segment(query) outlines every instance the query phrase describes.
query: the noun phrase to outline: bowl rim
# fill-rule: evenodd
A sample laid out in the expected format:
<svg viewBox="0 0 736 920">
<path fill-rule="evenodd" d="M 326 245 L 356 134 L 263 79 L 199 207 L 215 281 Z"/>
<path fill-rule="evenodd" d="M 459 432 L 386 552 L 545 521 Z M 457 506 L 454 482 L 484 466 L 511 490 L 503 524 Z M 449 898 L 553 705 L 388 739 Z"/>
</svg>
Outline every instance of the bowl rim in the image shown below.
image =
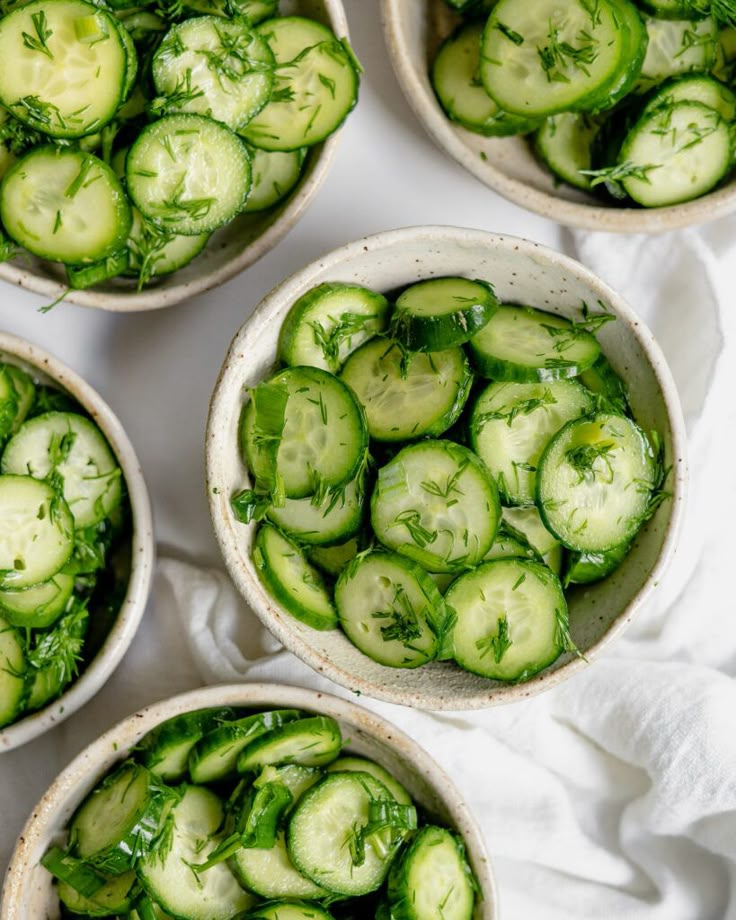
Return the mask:
<svg viewBox="0 0 736 920">
<path fill-rule="evenodd" d="M 667 362 L 653 334 L 625 300 L 590 270 L 572 258 L 533 241 L 474 229 L 432 225 L 389 230 L 353 241 L 330 252 L 293 274 L 267 294 L 236 334 L 226 354 L 210 403 L 205 450 L 207 495 L 215 535 L 229 573 L 239 593 L 282 645 L 319 673 L 347 689 L 383 701 L 431 711 L 480 709 L 527 698 L 567 680 L 599 655 L 608 644 L 618 637 L 655 589 L 677 548 L 684 515 L 688 481 L 687 436 L 678 393 Z M 256 583 L 241 564 L 237 536 L 219 509 L 220 494 L 213 491 L 213 483 L 221 481 L 222 451 L 218 448 L 219 434 L 224 428 L 219 422 L 229 403 L 228 382 L 239 375 L 235 369 L 253 331 L 269 325 L 284 303 L 292 303 L 327 270 L 334 270 L 367 252 L 374 252 L 424 240 L 429 247 L 448 242 L 521 252 L 541 263 L 567 272 L 590 287 L 599 298 L 607 304 L 630 331 L 647 357 L 661 392 L 671 432 L 673 458 L 671 511 L 664 529 L 663 543 L 646 581 L 600 639 L 586 651 L 586 659 L 575 657 L 554 671 L 537 675 L 525 683 L 499 686 L 458 699 L 447 692 L 427 703 L 421 691 L 396 690 L 388 681 L 380 686 L 339 666 L 316 651 L 289 626 L 288 617 L 279 623 L 259 601 Z"/>
<path fill-rule="evenodd" d="M 96 694 L 115 670 L 131 643 L 146 608 L 151 588 L 155 555 L 151 503 L 141 467 L 131 442 L 118 418 L 96 390 L 74 371 L 49 352 L 25 339 L 0 331 L 0 352 L 18 359 L 35 368 L 65 390 L 89 412 L 109 443 L 122 469 L 132 511 L 133 527 L 131 537 L 131 570 L 126 593 L 117 616 L 102 646 L 80 677 L 74 680 L 63 694 L 36 712 L 0 729 L 0 752 L 12 750 L 34 739 L 72 715 Z"/>
<path fill-rule="evenodd" d="M 134 291 L 106 292 L 93 289 L 73 290 L 62 282 L 38 275 L 31 269 L 9 262 L 0 263 L 0 280 L 40 295 L 85 307 L 101 309 L 110 312 L 132 313 L 167 308 L 215 288 L 230 280 L 270 252 L 297 224 L 326 180 L 340 142 L 346 120 L 319 147 L 317 155 L 309 173 L 298 185 L 273 223 L 233 258 L 215 270 L 206 272 L 195 278 L 164 288 L 154 287 L 141 292 Z M 323 0 L 332 29 L 341 38 L 349 38 L 348 23 L 342 0 Z"/>
<path fill-rule="evenodd" d="M 445 115 L 436 99 L 427 74 L 419 74 L 412 66 L 401 27 L 401 11 L 410 0 L 380 0 L 382 27 L 390 61 L 396 77 L 411 108 L 424 129 L 436 145 L 485 185 L 515 204 L 541 216 L 570 227 L 604 232 L 657 234 L 708 222 L 736 211 L 736 182 L 685 203 L 657 208 L 608 207 L 571 201 L 533 187 L 508 175 L 467 147 L 462 138 L 463 129 Z"/>
<path fill-rule="evenodd" d="M 0 920 L 27 920 L 19 912 L 18 907 L 25 879 L 33 869 L 29 862 L 43 832 L 65 801 L 80 783 L 123 757 L 144 734 L 165 720 L 185 712 L 222 705 L 271 705 L 295 707 L 324 714 L 358 727 L 388 746 L 418 773 L 441 798 L 457 830 L 466 842 L 474 870 L 480 881 L 484 896 L 481 909 L 483 920 L 498 920 L 498 895 L 492 868 L 479 825 L 453 781 L 439 764 L 419 743 L 382 716 L 355 703 L 329 693 L 280 683 L 245 682 L 210 686 L 179 694 L 148 706 L 123 719 L 80 752 L 57 777 L 37 803 L 20 834 L 9 863 L 0 898 Z"/>
</svg>

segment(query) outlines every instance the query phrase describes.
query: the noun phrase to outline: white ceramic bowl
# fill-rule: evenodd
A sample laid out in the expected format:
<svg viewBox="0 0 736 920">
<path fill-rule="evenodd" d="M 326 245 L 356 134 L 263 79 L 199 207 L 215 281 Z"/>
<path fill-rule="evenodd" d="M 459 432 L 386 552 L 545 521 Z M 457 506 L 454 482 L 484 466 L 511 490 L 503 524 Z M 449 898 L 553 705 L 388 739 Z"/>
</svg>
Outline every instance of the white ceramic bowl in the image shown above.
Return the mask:
<svg viewBox="0 0 736 920">
<path fill-rule="evenodd" d="M 565 680 L 585 664 L 569 654 L 523 685 L 504 685 L 472 675 L 449 662 L 434 662 L 414 670 L 391 669 L 374 662 L 355 648 L 340 630 L 319 632 L 297 621 L 272 600 L 259 581 L 250 557 L 255 528 L 238 523 L 231 510 L 230 497 L 250 482 L 238 450 L 237 428 L 246 388 L 259 382 L 274 368 L 280 325 L 294 301 L 316 284 L 328 281 L 352 282 L 387 292 L 434 275 L 462 275 L 490 280 L 502 300 L 525 303 L 577 318 L 582 300 L 594 307 L 599 300 L 618 318 L 601 329 L 599 339 L 614 368 L 627 380 L 635 416 L 645 430 L 657 429 L 666 445 L 667 463 L 673 466 L 668 486 L 673 496 L 642 529 L 620 570 L 604 581 L 576 591 L 570 602 L 571 632 L 578 646 L 590 661 L 629 621 L 662 576 L 667 560 L 674 554 L 686 487 L 685 432 L 678 396 L 665 360 L 652 336 L 623 299 L 577 262 L 531 242 L 445 226 L 393 230 L 352 243 L 305 267 L 268 295 L 235 337 L 223 365 L 211 403 L 206 450 L 208 495 L 215 532 L 230 574 L 243 597 L 280 642 L 315 669 L 349 689 L 392 702 L 424 709 L 471 709 L 523 698 Z"/>
<path fill-rule="evenodd" d="M 39 864 L 40 858 L 63 829 L 82 800 L 113 765 L 124 758 L 144 735 L 162 721 L 189 711 L 209 707 L 229 706 L 259 708 L 297 708 L 333 717 L 339 722 L 350 751 L 375 760 L 396 776 L 416 801 L 430 816 L 463 835 L 471 864 L 485 895 L 475 911 L 475 920 L 496 920 L 498 914 L 495 884 L 482 837 L 475 821 L 451 780 L 424 750 L 390 723 L 355 704 L 330 695 L 291 686 L 255 683 L 211 687 L 180 695 L 149 707 L 124 720 L 88 747 L 62 772 L 37 805 L 21 834 L 7 871 L 0 906 L 0 920 L 26 920 L 58 917 L 58 907 L 52 888 L 51 877 Z"/>
<path fill-rule="evenodd" d="M 736 179 L 732 179 L 719 189 L 688 203 L 655 209 L 627 208 L 602 204 L 600 199 L 562 183 L 556 183 L 555 177 L 536 160 L 527 141 L 522 137 L 486 138 L 469 131 L 450 121 L 437 101 L 429 79 L 429 66 L 440 43 L 453 29 L 459 18 L 450 12 L 444 0 L 381 0 L 383 27 L 391 63 L 407 99 L 422 125 L 437 145 L 486 185 L 518 205 L 564 225 L 599 231 L 638 233 L 659 233 L 712 220 L 736 210 Z"/>
<path fill-rule="evenodd" d="M 104 434 L 122 470 L 132 511 L 132 525 L 129 580 L 127 590 L 118 614 L 98 652 L 81 674 L 60 697 L 43 708 L 0 730 L 0 753 L 13 749 L 32 740 L 70 716 L 94 696 L 114 671 L 131 642 L 145 610 L 151 586 L 155 549 L 150 501 L 140 465 L 133 448 L 117 417 L 96 391 L 74 372 L 51 354 L 25 340 L 0 332 L 0 361 L 8 361 L 24 368 L 35 377 L 64 391 L 82 405 Z"/>
<path fill-rule="evenodd" d="M 71 303 L 117 312 L 133 312 L 168 307 L 223 284 L 267 254 L 296 224 L 312 201 L 326 178 L 340 139 L 339 129 L 323 143 L 315 146 L 308 156 L 303 175 L 296 188 L 281 206 L 262 214 L 243 215 L 215 233 L 202 254 L 181 270 L 162 278 L 140 293 L 136 291 L 134 281 L 117 279 L 84 291 L 70 290 L 64 299 Z M 65 271 L 62 265 L 24 254 L 9 262 L 0 263 L 0 279 L 39 294 L 53 301 L 67 289 Z M 307 16 L 329 25 L 340 38 L 348 36 L 348 28 L 342 0 L 281 0 L 281 10 L 284 15 L 297 14 Z"/>
</svg>

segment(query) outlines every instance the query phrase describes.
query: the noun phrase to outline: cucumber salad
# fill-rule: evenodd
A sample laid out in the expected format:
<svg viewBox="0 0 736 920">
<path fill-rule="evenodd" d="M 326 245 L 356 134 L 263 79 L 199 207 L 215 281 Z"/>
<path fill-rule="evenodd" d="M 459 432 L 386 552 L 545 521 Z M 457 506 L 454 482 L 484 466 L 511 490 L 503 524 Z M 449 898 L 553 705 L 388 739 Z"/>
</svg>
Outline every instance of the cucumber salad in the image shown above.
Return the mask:
<svg viewBox="0 0 736 920">
<path fill-rule="evenodd" d="M 203 250 L 213 232 L 240 215 L 257 215 L 284 202 L 300 180 L 310 150 L 336 130 L 357 102 L 360 67 L 349 46 L 320 21 L 295 15 L 280 16 L 276 0 L 93 0 L 0 0 L 0 60 L 14 64 L 0 68 L 0 259 L 12 258 L 19 250 L 65 265 L 70 288 L 86 288 L 118 276 L 135 277 L 139 290 L 154 279 L 185 266 Z"/>
<path fill-rule="evenodd" d="M 35 381 L 29 373 L 14 364 L 0 363 L 0 726 L 7 725 L 57 698 L 99 649 L 119 609 L 126 588 L 129 563 L 129 510 L 120 468 L 102 433 L 79 404 L 62 392 Z"/>
<path fill-rule="evenodd" d="M 736 155 L 736 96 L 732 90 L 736 55 L 736 4 L 720 0 L 481 0 L 445 0 L 461 15 L 457 26 L 439 47 L 431 66 L 431 82 L 446 116 L 466 129 L 488 137 L 527 135 L 537 156 L 557 180 L 624 206 L 662 207 L 680 204 L 710 192 L 732 174 Z"/>
<path fill-rule="evenodd" d="M 386 667 L 413 668 L 435 660 L 451 660 L 476 675 L 500 681 L 524 681 L 552 663 L 565 651 L 576 652 L 569 630 L 566 590 L 608 576 L 624 559 L 639 529 L 666 497 L 662 447 L 657 432 L 645 433 L 631 416 L 625 386 L 604 355 L 594 333 L 615 317 L 602 305 L 594 313 L 583 303 L 576 321 L 529 306 L 499 302 L 490 282 L 459 277 L 425 279 L 392 296 L 392 303 L 381 293 L 345 283 L 322 283 L 294 302 L 279 333 L 279 369 L 249 391 L 241 413 L 238 444 L 252 483 L 231 497 L 232 511 L 242 524 L 258 523 L 251 558 L 265 590 L 291 615 L 317 630 L 340 628 L 361 652 Z"/>
<path fill-rule="evenodd" d="M 132 920 L 335 920 L 374 917 L 384 920 L 470 920 L 479 891 L 460 837 L 447 828 L 429 823 L 399 781 L 377 762 L 344 753 L 340 725 L 332 718 L 291 709 L 252 712 L 225 708 L 194 711 L 174 717 L 144 736 L 128 760 L 116 766 L 84 800 L 69 823 L 66 845 L 50 847 L 40 862 L 58 879 L 57 892 L 67 917 L 128 917 Z"/>
</svg>

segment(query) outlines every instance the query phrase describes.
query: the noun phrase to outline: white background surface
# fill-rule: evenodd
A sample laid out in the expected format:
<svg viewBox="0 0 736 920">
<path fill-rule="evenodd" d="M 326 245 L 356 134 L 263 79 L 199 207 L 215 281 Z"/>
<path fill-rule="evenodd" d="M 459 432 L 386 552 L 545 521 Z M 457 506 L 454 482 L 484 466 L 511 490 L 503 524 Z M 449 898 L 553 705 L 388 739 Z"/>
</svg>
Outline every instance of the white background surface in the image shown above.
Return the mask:
<svg viewBox="0 0 736 920">
<path fill-rule="evenodd" d="M 509 203 L 490 192 L 432 145 L 409 109 L 392 74 L 381 37 L 376 0 L 345 0 L 353 43 L 365 67 L 360 104 L 347 123 L 334 167 L 312 208 L 288 237 L 258 264 L 217 291 L 160 312 L 122 316 L 62 304 L 46 315 L 37 312 L 45 300 L 0 283 L 0 328 L 25 337 L 54 352 L 97 388 L 120 418 L 138 452 L 152 494 L 158 543 L 175 546 L 199 562 L 218 565 L 219 557 L 210 526 L 204 490 L 203 441 L 208 401 L 229 341 L 265 293 L 285 277 L 330 249 L 350 240 L 385 229 L 416 224 L 454 224 L 522 236 L 560 248 L 571 244 L 568 232 Z M 191 667 L 179 637 L 171 636 L 177 621 L 149 612 L 126 661 L 102 694 L 83 710 L 45 738 L 0 759 L 0 876 L 24 819 L 60 767 L 106 727 L 145 704 L 191 686 Z M 733 404 L 730 400 L 731 417 L 721 429 L 722 471 L 710 481 L 725 534 L 729 507 L 736 514 L 736 490 L 727 457 L 735 454 Z M 733 673 L 736 667 L 727 637 L 712 633 L 712 646 L 698 661 Z M 714 600 L 734 609 L 733 599 L 715 592 L 710 584 L 701 624 L 715 623 Z M 686 624 L 682 643 L 671 655 L 681 662 L 692 662 Z M 627 265 L 625 259 L 609 282 L 626 290 Z M 514 730 L 514 713 L 498 710 L 496 721 Z M 728 565 L 729 545 L 719 541 L 721 552 L 714 560 Z M 535 914 L 510 910 L 504 917 L 515 920 Z M 134 676 L 147 668 L 145 686 Z M 691 913 L 685 916 L 704 920 L 705 913 Z M 493 853 L 500 841 L 497 833 L 490 847 Z M 726 482 L 730 488 L 724 493 L 717 484 Z M 656 915 L 679 920 L 672 912 Z M 507 850 L 514 836 L 504 837 Z"/>
</svg>

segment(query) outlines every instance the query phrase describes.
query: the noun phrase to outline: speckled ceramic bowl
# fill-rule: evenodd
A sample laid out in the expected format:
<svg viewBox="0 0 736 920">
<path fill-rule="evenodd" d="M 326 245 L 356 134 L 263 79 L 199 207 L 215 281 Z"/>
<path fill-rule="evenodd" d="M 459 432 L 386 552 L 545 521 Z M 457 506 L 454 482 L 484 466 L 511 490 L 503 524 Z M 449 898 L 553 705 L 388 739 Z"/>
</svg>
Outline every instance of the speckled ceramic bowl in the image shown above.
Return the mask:
<svg viewBox="0 0 736 920">
<path fill-rule="evenodd" d="M 436 144 L 485 184 L 514 203 L 547 218 L 569 226 L 601 231 L 635 233 L 659 233 L 709 221 L 736 210 L 736 177 L 715 191 L 693 201 L 675 206 L 652 209 L 628 208 L 602 204 L 600 199 L 562 183 L 557 183 L 554 176 L 537 161 L 524 137 L 486 138 L 466 130 L 448 119 L 437 100 L 429 80 L 429 66 L 440 43 L 460 20 L 442 0 L 381 0 L 383 26 L 390 58 L 400 84 L 417 117 Z"/>
<path fill-rule="evenodd" d="M 322 144 L 316 145 L 309 153 L 302 177 L 296 188 L 281 206 L 266 212 L 241 216 L 214 234 L 203 253 L 182 269 L 162 278 L 140 293 L 136 291 L 134 281 L 117 279 L 84 291 L 71 290 L 65 297 L 67 302 L 117 312 L 133 312 L 168 307 L 219 286 L 254 263 L 272 249 L 293 228 L 312 201 L 326 178 L 340 139 L 339 129 Z M 52 302 L 67 289 L 64 266 L 24 254 L 10 262 L 0 263 L 0 279 L 47 297 Z M 281 0 L 281 12 L 285 15 L 295 14 L 307 16 L 329 25 L 339 37 L 347 37 L 348 29 L 342 0 Z"/>
<path fill-rule="evenodd" d="M 257 683 L 205 688 L 187 693 L 149 707 L 124 720 L 84 750 L 61 774 L 39 802 L 22 832 L 7 871 L 0 907 L 0 920 L 28 920 L 45 917 L 54 920 L 59 914 L 50 876 L 39 864 L 40 858 L 65 826 L 79 804 L 106 772 L 126 755 L 144 735 L 162 721 L 189 711 L 209 707 L 296 708 L 333 717 L 339 722 L 350 751 L 373 759 L 394 774 L 428 815 L 462 834 L 472 866 L 484 895 L 475 912 L 475 920 L 496 920 L 498 913 L 494 880 L 481 834 L 474 819 L 451 780 L 426 752 L 407 736 L 383 719 L 355 704 L 327 694 L 283 685 Z"/>
<path fill-rule="evenodd" d="M 645 430 L 657 429 L 666 445 L 666 462 L 673 465 L 668 487 L 672 495 L 640 532 L 621 569 L 603 582 L 573 591 L 570 597 L 571 636 L 590 662 L 623 629 L 661 578 L 666 564 L 675 551 L 686 488 L 686 438 L 678 396 L 666 362 L 653 337 L 622 298 L 581 265 L 549 249 L 520 239 L 449 227 L 423 227 L 389 231 L 350 244 L 307 266 L 269 294 L 235 337 L 223 365 L 211 403 L 206 448 L 208 494 L 215 532 L 230 574 L 243 597 L 280 642 L 314 668 L 345 687 L 384 700 L 430 710 L 472 709 L 524 698 L 559 683 L 583 667 L 586 662 L 569 654 L 524 684 L 506 685 L 475 676 L 448 662 L 434 662 L 414 670 L 387 668 L 364 656 L 340 630 L 321 632 L 300 623 L 270 598 L 259 581 L 250 556 L 256 527 L 240 524 L 231 511 L 230 497 L 250 482 L 238 449 L 238 419 L 249 388 L 274 369 L 280 325 L 294 301 L 315 285 L 329 281 L 356 283 L 387 292 L 431 276 L 462 275 L 489 280 L 502 300 L 520 302 L 570 316 L 579 316 L 581 302 L 604 304 L 618 319 L 603 326 L 598 337 L 615 370 L 627 381 L 635 416 Z"/>
<path fill-rule="evenodd" d="M 98 393 L 76 374 L 52 355 L 27 341 L 4 333 L 0 333 L 0 359 L 23 367 L 35 378 L 63 390 L 83 406 L 105 436 L 122 470 L 132 511 L 132 526 L 128 586 L 118 614 L 94 657 L 60 697 L 43 708 L 0 730 L 0 754 L 30 741 L 69 717 L 93 697 L 115 670 L 131 642 L 143 615 L 150 592 L 154 561 L 155 549 L 150 501 L 140 465 L 130 441 L 117 418 Z"/>
</svg>

